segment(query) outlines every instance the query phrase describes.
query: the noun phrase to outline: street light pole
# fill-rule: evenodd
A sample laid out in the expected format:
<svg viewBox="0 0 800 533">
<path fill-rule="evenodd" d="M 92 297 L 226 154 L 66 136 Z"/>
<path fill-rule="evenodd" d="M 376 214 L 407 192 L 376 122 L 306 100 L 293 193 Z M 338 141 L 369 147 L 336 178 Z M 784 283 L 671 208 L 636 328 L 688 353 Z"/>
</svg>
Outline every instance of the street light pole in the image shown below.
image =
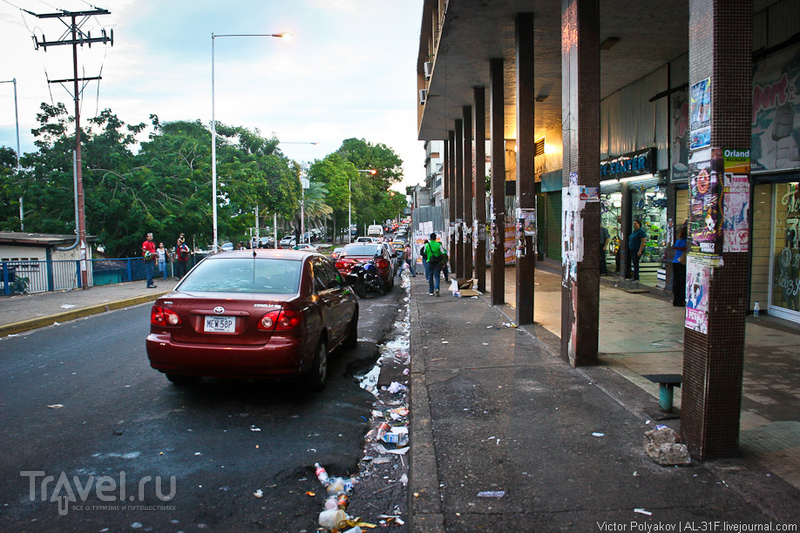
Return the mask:
<svg viewBox="0 0 800 533">
<path fill-rule="evenodd" d="M 218 249 L 217 199 L 217 175 L 216 152 L 216 131 L 215 108 L 215 39 L 221 37 L 273 37 L 285 39 L 290 39 L 293 34 L 286 32 L 274 34 L 211 34 L 212 48 L 211 84 L 212 102 L 212 209 L 213 227 L 212 231 L 213 237 L 213 252 L 216 253 Z"/>
<path fill-rule="evenodd" d="M 351 229 L 352 225 L 352 220 L 351 213 L 352 209 L 351 206 L 351 180 L 349 177 L 348 181 L 349 199 L 349 210 L 348 233 L 348 243 L 350 243 L 352 239 L 352 231 Z M 373 169 L 366 169 L 364 170 L 357 170 L 357 172 L 362 173 L 367 173 L 373 175 L 377 174 L 377 170 Z"/>
<path fill-rule="evenodd" d="M 0 81 L 0 83 L 13 83 L 14 91 L 15 113 L 16 126 L 17 156 L 17 173 L 19 176 L 20 168 L 20 146 L 19 123 L 18 111 L 17 88 L 17 81 L 15 77 L 12 80 Z M 20 200 L 20 230 L 24 232 L 24 223 L 23 198 L 21 195 Z"/>
</svg>

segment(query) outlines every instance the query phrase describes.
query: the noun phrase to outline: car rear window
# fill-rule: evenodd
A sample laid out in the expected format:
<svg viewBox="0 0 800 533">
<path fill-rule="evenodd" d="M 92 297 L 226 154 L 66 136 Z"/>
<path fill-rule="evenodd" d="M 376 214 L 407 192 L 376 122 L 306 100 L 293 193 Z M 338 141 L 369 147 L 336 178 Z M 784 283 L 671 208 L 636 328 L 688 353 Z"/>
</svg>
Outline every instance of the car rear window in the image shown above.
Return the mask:
<svg viewBox="0 0 800 533">
<path fill-rule="evenodd" d="M 374 256 L 380 249 L 381 245 L 375 244 L 352 244 L 345 247 L 343 253 L 347 255 L 364 256 Z"/>
<path fill-rule="evenodd" d="M 175 289 L 186 292 L 222 292 L 276 294 L 296 294 L 299 290 L 300 275 L 302 262 L 295 260 L 255 258 L 237 258 L 203 260 Z"/>
</svg>

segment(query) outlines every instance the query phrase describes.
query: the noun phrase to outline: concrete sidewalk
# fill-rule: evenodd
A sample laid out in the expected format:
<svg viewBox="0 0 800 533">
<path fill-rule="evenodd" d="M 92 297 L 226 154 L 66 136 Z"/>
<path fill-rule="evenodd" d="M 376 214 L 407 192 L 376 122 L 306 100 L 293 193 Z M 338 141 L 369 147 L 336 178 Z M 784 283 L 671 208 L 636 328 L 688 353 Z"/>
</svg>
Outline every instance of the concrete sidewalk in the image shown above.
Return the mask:
<svg viewBox="0 0 800 533">
<path fill-rule="evenodd" d="M 21 295 L 0 298 L 0 337 L 11 335 L 116 309 L 132 306 L 151 301 L 171 290 L 177 283 L 173 277 L 164 281 L 156 280 L 157 288 L 147 289 L 145 280 L 133 282 L 104 285 L 86 289 Z"/>
<path fill-rule="evenodd" d="M 679 419 L 658 420 L 658 386 L 641 377 L 643 373 L 681 373 L 683 310 L 662 299 L 626 292 L 604 282 L 601 292 L 601 366 L 574 370 L 559 357 L 560 275 L 536 271 L 535 326 L 513 327 L 514 307 L 492 308 L 487 295 L 477 298 L 455 298 L 445 291 L 440 298 L 429 297 L 423 277 L 412 280 L 411 313 L 411 502 L 413 531 L 601 531 L 603 523 L 619 525 L 632 532 L 634 524 L 655 526 L 720 521 L 720 525 L 775 523 L 800 524 L 800 494 L 797 469 L 800 464 L 800 360 L 800 335 L 793 329 L 759 319 L 749 322 L 740 458 L 676 468 L 658 467 L 643 451 L 644 433 L 660 422 L 680 431 Z"/>
</svg>

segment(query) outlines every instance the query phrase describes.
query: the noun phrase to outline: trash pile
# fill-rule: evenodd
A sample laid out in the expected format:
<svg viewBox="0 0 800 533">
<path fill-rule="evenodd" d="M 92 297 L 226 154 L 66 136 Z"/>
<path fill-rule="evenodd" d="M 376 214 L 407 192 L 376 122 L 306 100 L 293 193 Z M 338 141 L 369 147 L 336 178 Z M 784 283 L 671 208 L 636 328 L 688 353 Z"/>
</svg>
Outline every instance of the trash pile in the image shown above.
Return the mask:
<svg viewBox="0 0 800 533">
<path fill-rule="evenodd" d="M 315 472 L 318 479 L 326 490 L 327 496 L 324 505 L 324 509 L 319 516 L 319 526 L 333 533 L 362 533 L 362 528 L 375 528 L 375 524 L 362 522 L 360 518 L 352 518 L 346 511 L 349 504 L 349 497 L 353 494 L 355 481 L 353 478 L 346 478 L 339 477 L 331 478 L 324 467 L 317 463 L 315 463 Z"/>
<path fill-rule="evenodd" d="M 366 501 L 358 500 L 357 504 L 362 511 L 371 506 L 382 513 L 377 516 L 380 527 L 396 527 L 405 525 L 402 515 L 407 513 L 407 499 L 405 492 L 408 482 L 408 463 L 406 456 L 410 449 L 409 418 L 409 381 L 403 377 L 410 375 L 410 335 L 411 323 L 407 296 L 406 296 L 389 341 L 379 347 L 379 358 L 374 368 L 360 379 L 360 386 L 375 396 L 369 421 L 370 425 L 365 438 L 365 444 L 359 470 L 360 483 L 368 485 L 370 494 L 380 497 Z M 403 286 L 410 289 L 410 279 L 406 269 L 403 273 Z M 384 384 L 378 384 L 382 376 Z"/>
</svg>

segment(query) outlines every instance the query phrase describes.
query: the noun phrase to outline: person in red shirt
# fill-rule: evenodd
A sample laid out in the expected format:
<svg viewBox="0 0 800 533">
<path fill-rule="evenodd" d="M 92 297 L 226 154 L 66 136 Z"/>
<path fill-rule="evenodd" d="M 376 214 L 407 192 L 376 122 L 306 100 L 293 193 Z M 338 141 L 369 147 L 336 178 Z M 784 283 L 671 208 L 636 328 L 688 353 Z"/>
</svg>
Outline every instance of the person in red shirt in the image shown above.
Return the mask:
<svg viewBox="0 0 800 533">
<path fill-rule="evenodd" d="M 175 260 L 176 270 L 175 275 L 177 279 L 181 279 L 188 272 L 189 248 L 185 243 L 184 233 L 181 233 L 177 241 L 175 251 Z"/>
<path fill-rule="evenodd" d="M 153 283 L 154 272 L 155 270 L 156 248 L 153 239 L 153 233 L 148 233 L 145 240 L 142 245 L 142 251 L 147 282 L 147 288 L 154 288 L 158 287 Z"/>
</svg>

